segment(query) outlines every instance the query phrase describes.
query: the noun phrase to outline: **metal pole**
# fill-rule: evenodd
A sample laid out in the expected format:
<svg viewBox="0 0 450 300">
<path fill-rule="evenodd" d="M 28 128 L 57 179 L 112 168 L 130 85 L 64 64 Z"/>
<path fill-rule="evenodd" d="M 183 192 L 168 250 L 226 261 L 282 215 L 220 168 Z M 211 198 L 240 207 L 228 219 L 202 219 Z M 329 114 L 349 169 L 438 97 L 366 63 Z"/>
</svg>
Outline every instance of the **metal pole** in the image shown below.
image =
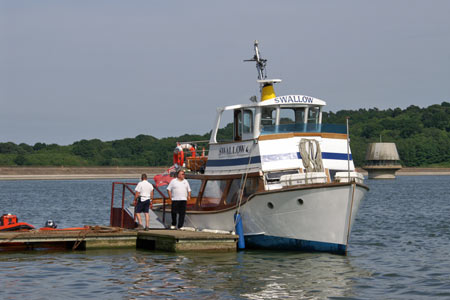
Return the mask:
<svg viewBox="0 0 450 300">
<path fill-rule="evenodd" d="M 350 184 L 350 146 L 349 129 L 349 117 L 346 117 L 346 121 L 347 139 L 347 152 L 348 170 L 348 181 Z"/>
<path fill-rule="evenodd" d="M 110 226 L 113 226 L 113 210 L 114 198 L 115 182 L 113 182 L 112 187 L 111 203 L 110 216 Z"/>
<path fill-rule="evenodd" d="M 122 195 L 122 200 L 121 217 L 121 228 L 125 227 L 124 226 L 124 209 L 125 193 L 125 184 L 123 184 Z"/>
<path fill-rule="evenodd" d="M 166 206 L 166 199 L 164 195 L 163 196 L 163 225 L 166 226 L 165 222 Z"/>
</svg>

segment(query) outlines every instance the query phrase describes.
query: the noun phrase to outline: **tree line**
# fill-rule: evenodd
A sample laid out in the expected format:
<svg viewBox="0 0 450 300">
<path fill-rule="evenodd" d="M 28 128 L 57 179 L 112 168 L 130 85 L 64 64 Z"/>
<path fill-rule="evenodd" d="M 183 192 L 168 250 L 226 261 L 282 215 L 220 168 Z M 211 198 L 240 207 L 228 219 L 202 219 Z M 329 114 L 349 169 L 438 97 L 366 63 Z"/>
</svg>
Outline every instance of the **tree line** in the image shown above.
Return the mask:
<svg viewBox="0 0 450 300">
<path fill-rule="evenodd" d="M 412 105 L 403 110 L 399 108 L 383 110 L 376 109 L 342 110 L 335 113 L 331 112 L 323 114 L 323 123 L 345 124 L 345 117 L 349 117 L 351 144 L 352 154 L 356 165 L 360 166 L 364 164 L 366 148 L 369 143 L 378 142 L 391 142 L 396 143 L 402 165 L 406 167 L 424 167 L 429 166 L 450 167 L 450 103 L 444 102 L 437 104 L 422 108 Z"/>
<path fill-rule="evenodd" d="M 367 144 L 374 142 L 396 142 L 402 165 L 406 167 L 420 167 L 431 166 L 450 167 L 450 103 L 444 102 L 423 108 L 412 105 L 403 110 L 399 108 L 382 110 L 376 109 L 342 110 L 335 113 L 331 112 L 323 112 L 323 123 L 345 124 L 346 117 L 349 117 L 352 154 L 356 166 L 363 166 Z M 128 138 L 104 142 L 98 139 L 82 140 L 66 146 L 54 144 L 37 143 L 32 146 L 24 143 L 18 144 L 11 142 L 0 143 L 0 166 L 170 166 L 172 162 L 173 151 L 177 142 L 209 140 L 210 132 L 202 135 L 188 134 L 176 137 L 168 137 L 159 139 L 149 135 L 139 135 L 134 138 Z M 233 126 L 231 123 L 218 131 L 218 140 L 231 139 L 233 134 Z M 198 143 L 200 152 L 207 143 Z"/>
</svg>

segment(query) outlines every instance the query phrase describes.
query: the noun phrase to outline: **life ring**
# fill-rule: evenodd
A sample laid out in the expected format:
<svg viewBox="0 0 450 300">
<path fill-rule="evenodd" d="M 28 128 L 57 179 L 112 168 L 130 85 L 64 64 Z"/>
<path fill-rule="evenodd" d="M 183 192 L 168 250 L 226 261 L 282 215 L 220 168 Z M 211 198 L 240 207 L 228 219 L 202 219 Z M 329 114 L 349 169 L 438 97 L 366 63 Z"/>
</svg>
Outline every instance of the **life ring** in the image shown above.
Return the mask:
<svg viewBox="0 0 450 300">
<path fill-rule="evenodd" d="M 178 165 L 178 166 L 182 167 L 184 163 L 184 153 L 182 148 L 179 145 L 174 149 L 173 160 L 174 165 Z"/>
<path fill-rule="evenodd" d="M 177 144 L 177 146 L 174 150 L 173 159 L 173 163 L 179 165 L 179 166 L 183 166 L 184 162 L 185 159 L 183 150 L 185 149 L 190 151 L 191 155 L 192 158 L 196 158 L 196 151 L 195 147 L 190 144 L 186 143 L 184 144 Z"/>
</svg>

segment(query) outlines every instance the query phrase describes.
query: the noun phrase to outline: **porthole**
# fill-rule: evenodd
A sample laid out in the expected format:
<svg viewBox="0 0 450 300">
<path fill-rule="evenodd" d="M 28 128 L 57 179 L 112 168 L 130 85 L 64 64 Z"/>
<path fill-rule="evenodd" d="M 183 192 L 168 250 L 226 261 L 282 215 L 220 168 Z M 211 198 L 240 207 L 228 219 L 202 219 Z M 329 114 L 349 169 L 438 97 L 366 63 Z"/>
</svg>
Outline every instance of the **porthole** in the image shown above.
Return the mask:
<svg viewBox="0 0 450 300">
<path fill-rule="evenodd" d="M 269 209 L 273 209 L 274 207 L 273 203 L 269 202 L 268 201 L 267 205 Z"/>
<path fill-rule="evenodd" d="M 298 199 L 297 200 L 297 201 L 299 205 L 303 205 L 304 201 L 300 198 Z"/>
</svg>

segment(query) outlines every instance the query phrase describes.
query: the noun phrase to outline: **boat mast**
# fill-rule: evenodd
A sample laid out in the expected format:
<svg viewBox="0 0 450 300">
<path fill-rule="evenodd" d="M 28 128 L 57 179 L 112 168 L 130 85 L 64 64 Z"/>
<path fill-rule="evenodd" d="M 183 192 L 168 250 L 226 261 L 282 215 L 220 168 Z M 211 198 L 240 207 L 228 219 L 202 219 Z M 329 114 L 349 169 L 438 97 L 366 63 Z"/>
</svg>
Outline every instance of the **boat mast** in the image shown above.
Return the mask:
<svg viewBox="0 0 450 300">
<path fill-rule="evenodd" d="M 258 46 L 259 43 L 258 40 L 255 40 L 254 43 L 254 48 L 255 54 L 253 58 L 252 59 L 244 60 L 244 62 L 255 61 L 258 74 L 258 79 L 261 80 L 268 78 L 265 72 L 265 69 L 267 61 L 267 59 L 263 59 L 261 58 Z"/>
<path fill-rule="evenodd" d="M 256 66 L 258 73 L 258 78 L 257 82 L 260 84 L 261 100 L 262 101 L 275 98 L 276 96 L 273 88 L 273 84 L 282 81 L 279 79 L 267 79 L 266 68 L 267 59 L 263 59 L 260 54 L 258 45 L 260 44 L 256 39 L 254 42 L 254 49 L 255 53 L 252 59 L 244 60 L 244 62 L 252 61 L 256 62 Z"/>
</svg>

